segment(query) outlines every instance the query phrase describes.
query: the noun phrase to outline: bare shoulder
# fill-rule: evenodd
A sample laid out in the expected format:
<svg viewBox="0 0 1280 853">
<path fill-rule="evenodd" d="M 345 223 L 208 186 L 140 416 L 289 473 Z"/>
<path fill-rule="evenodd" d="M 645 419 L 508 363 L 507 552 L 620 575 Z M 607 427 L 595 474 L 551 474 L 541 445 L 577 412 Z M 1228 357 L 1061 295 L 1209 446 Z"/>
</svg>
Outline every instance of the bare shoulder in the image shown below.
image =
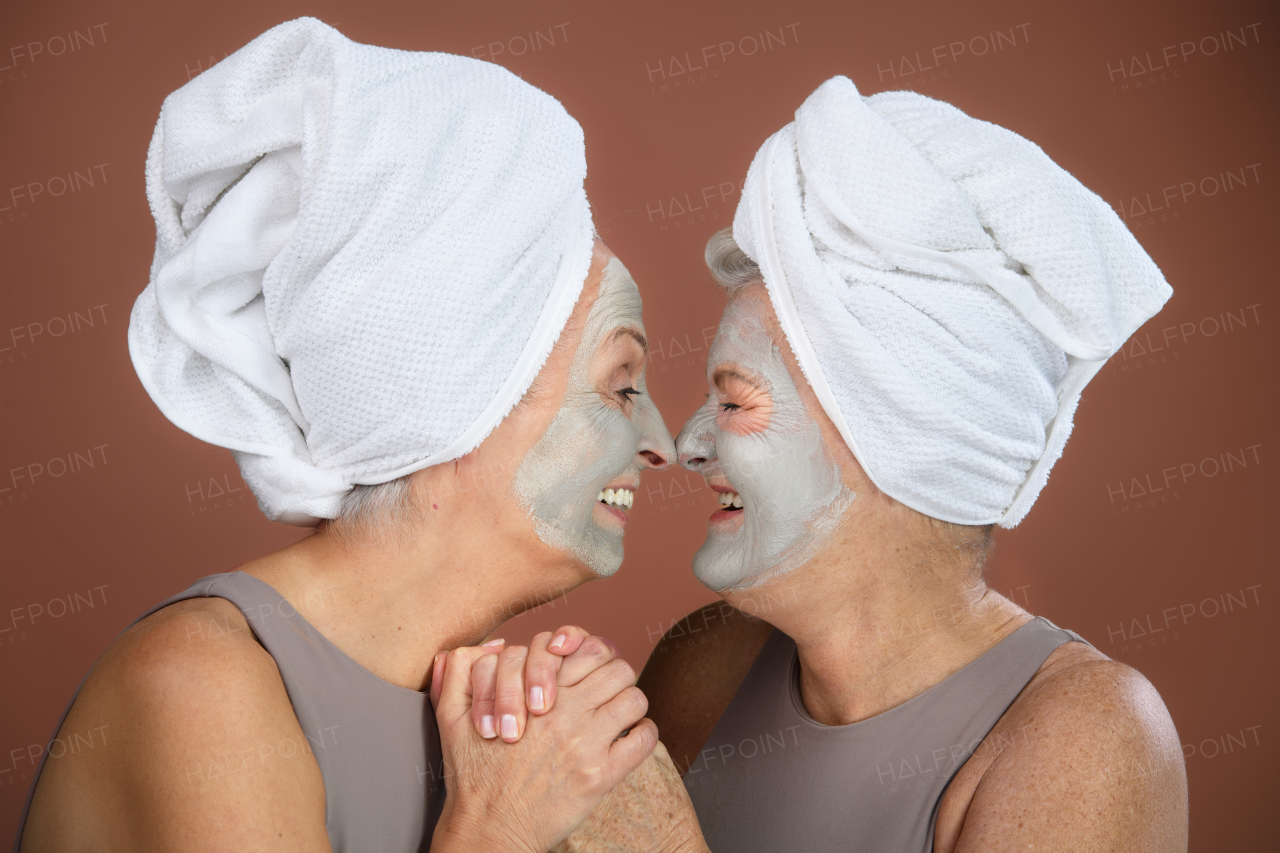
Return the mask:
<svg viewBox="0 0 1280 853">
<path fill-rule="evenodd" d="M 73 848 L 257 849 L 269 838 L 274 849 L 326 849 L 323 783 L 305 735 L 301 731 L 273 658 L 258 644 L 238 608 L 222 598 L 181 601 L 147 617 L 118 638 L 97 663 L 49 751 L 49 759 L 36 791 L 22 845 L 23 852 Z"/>
<path fill-rule="evenodd" d="M 1050 849 L 1184 851 L 1187 844 L 1187 789 L 1184 761 L 1175 726 L 1158 692 L 1142 674 L 1082 643 L 1068 643 L 1056 650 L 1027 685 L 953 781 L 940 810 L 934 851 L 1021 850 L 1032 844 Z"/>
<path fill-rule="evenodd" d="M 654 648 L 638 682 L 650 702 L 648 715 L 658 724 L 660 736 L 678 769 L 684 772 L 707 739 L 756 659 L 773 629 L 769 623 L 745 614 L 722 601 L 700 608 L 674 624 Z"/>
</svg>

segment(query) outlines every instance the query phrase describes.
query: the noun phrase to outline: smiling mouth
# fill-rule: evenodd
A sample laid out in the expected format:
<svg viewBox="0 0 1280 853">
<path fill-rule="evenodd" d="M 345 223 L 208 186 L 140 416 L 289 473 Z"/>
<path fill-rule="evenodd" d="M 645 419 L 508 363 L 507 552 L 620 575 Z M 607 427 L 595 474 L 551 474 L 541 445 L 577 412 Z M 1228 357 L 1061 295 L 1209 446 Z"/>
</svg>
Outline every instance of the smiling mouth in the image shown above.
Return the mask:
<svg viewBox="0 0 1280 853">
<path fill-rule="evenodd" d="M 632 507 L 634 499 L 634 491 L 622 488 L 616 489 L 604 489 L 600 491 L 597 501 L 610 507 L 622 510 L 627 510 Z"/>
<path fill-rule="evenodd" d="M 724 511 L 731 512 L 741 511 L 743 507 L 743 501 L 740 495 L 735 492 L 720 492 L 718 495 L 718 501 Z"/>
</svg>

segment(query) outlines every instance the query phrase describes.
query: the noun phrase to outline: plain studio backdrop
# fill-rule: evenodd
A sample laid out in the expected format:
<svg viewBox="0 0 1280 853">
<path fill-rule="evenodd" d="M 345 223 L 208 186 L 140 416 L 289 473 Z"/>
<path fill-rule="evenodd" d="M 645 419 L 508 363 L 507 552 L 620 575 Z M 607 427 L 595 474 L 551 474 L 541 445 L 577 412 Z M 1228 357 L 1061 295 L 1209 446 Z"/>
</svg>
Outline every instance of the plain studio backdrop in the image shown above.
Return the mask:
<svg viewBox="0 0 1280 853">
<path fill-rule="evenodd" d="M 274 24 L 313 14 L 360 43 L 463 54 L 497 62 L 559 98 L 586 130 L 590 194 L 600 231 L 640 283 L 653 352 L 647 382 L 674 433 L 703 399 L 706 354 L 722 304 L 700 259 L 708 235 L 730 224 L 751 155 L 823 79 L 847 74 L 864 93 L 911 88 L 1025 135 L 1112 205 L 1166 274 L 1175 295 L 1085 390 L 1072 439 L 1030 517 L 1014 531 L 998 531 L 991 586 L 1143 672 L 1165 697 L 1184 745 L 1191 791 L 1192 850 L 1274 850 L 1262 810 L 1277 799 L 1276 559 L 1277 469 L 1276 287 L 1278 14 L 1267 2 L 998 2 L 930 3 L 740 2 L 231 2 L 203 4 L 134 0 L 128 3 L 8 4 L 0 16 L 0 840 L 12 837 L 34 765 L 66 701 L 103 648 L 143 610 L 194 581 L 297 539 L 303 531 L 263 520 L 228 453 L 201 443 L 168 423 L 143 391 L 129 362 L 125 333 L 131 304 L 146 283 L 155 239 L 142 179 L 146 148 L 164 96 Z M 608 634 L 638 667 L 672 622 L 715 596 L 692 579 L 689 562 L 717 502 L 698 476 L 675 470 L 645 476 L 634 503 L 621 573 L 534 608 L 501 632 L 513 642 L 568 621 Z M 65 749 L 109 748 L 111 732 L 83 731 Z M 941 614 L 891 629 L 905 640 Z"/>
</svg>

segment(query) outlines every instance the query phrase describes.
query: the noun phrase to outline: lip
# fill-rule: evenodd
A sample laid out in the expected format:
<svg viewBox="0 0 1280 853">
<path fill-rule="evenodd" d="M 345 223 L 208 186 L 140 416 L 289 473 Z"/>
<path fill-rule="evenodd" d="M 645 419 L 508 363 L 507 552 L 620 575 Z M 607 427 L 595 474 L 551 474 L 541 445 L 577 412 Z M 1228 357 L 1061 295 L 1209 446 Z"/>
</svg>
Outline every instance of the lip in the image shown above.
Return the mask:
<svg viewBox="0 0 1280 853">
<path fill-rule="evenodd" d="M 714 511 L 708 519 L 709 526 L 725 532 L 732 532 L 742 526 L 744 514 L 742 510 L 731 511 L 721 508 Z"/>
<path fill-rule="evenodd" d="M 592 520 L 597 527 L 607 531 L 611 531 L 613 535 L 622 536 L 625 532 L 628 520 L 627 514 L 622 510 L 599 501 L 596 502 L 592 509 Z"/>
<path fill-rule="evenodd" d="M 741 509 L 735 510 L 724 508 L 717 508 L 708 519 L 709 526 L 721 532 L 729 533 L 735 531 L 741 527 L 743 522 L 743 513 Z M 713 491 L 719 494 L 733 493 L 738 494 L 737 490 L 726 482 L 716 482 L 708 480 L 708 487 Z"/>
<path fill-rule="evenodd" d="M 628 520 L 626 513 L 615 507 L 596 501 L 596 508 L 601 510 L 611 517 L 617 520 L 621 525 L 625 526 Z"/>
<path fill-rule="evenodd" d="M 635 492 L 639 490 L 639 481 L 613 481 L 602 488 L 607 489 L 617 489 L 621 488 Z"/>
<path fill-rule="evenodd" d="M 742 524 L 742 510 L 727 510 L 727 508 L 718 508 L 707 520 L 707 524 L 727 533 L 740 528 Z M 739 492 L 729 484 L 727 479 L 722 482 L 713 482 L 713 480 L 707 480 L 707 487 L 718 494 L 739 494 Z"/>
<path fill-rule="evenodd" d="M 597 500 L 594 508 L 602 511 L 607 519 L 611 519 L 625 529 L 628 519 L 627 513 L 620 509 Z M 613 481 L 602 488 L 607 489 L 626 489 L 636 493 L 639 489 L 639 483 L 633 479 L 628 481 Z"/>
</svg>

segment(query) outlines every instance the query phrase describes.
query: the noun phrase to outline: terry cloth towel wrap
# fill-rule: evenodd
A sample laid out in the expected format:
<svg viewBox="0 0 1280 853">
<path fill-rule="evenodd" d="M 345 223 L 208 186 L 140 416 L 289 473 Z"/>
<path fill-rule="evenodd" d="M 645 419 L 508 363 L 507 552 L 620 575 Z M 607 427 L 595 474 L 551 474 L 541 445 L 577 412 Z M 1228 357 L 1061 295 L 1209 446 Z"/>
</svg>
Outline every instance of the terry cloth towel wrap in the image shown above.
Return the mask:
<svg viewBox="0 0 1280 853">
<path fill-rule="evenodd" d="M 302 18 L 272 28 L 165 99 L 147 157 L 147 192 L 158 234 L 150 281 L 134 306 L 129 329 L 130 353 L 141 381 L 166 417 L 197 438 L 231 449 L 266 516 L 301 526 L 337 516 L 342 496 L 356 484 L 378 484 L 463 455 L 476 447 L 527 392 L 572 311 L 590 264 L 594 231 L 585 191 L 585 148 L 581 129 L 556 100 L 496 65 L 448 54 L 409 52 L 356 44 L 316 19 Z"/>
<path fill-rule="evenodd" d="M 1014 526 L 1028 513 L 1065 445 L 1081 390 L 1138 327 L 1157 312 L 1173 293 L 1157 267 L 1107 204 L 1052 161 L 1039 147 L 1009 130 L 969 117 L 951 105 L 905 91 L 862 97 L 848 78 L 834 77 L 819 87 L 796 112 L 796 119 L 766 141 L 750 167 L 732 229 L 736 241 L 759 266 L 783 331 L 815 394 L 872 481 L 889 496 L 931 517 L 960 524 Z"/>
</svg>

